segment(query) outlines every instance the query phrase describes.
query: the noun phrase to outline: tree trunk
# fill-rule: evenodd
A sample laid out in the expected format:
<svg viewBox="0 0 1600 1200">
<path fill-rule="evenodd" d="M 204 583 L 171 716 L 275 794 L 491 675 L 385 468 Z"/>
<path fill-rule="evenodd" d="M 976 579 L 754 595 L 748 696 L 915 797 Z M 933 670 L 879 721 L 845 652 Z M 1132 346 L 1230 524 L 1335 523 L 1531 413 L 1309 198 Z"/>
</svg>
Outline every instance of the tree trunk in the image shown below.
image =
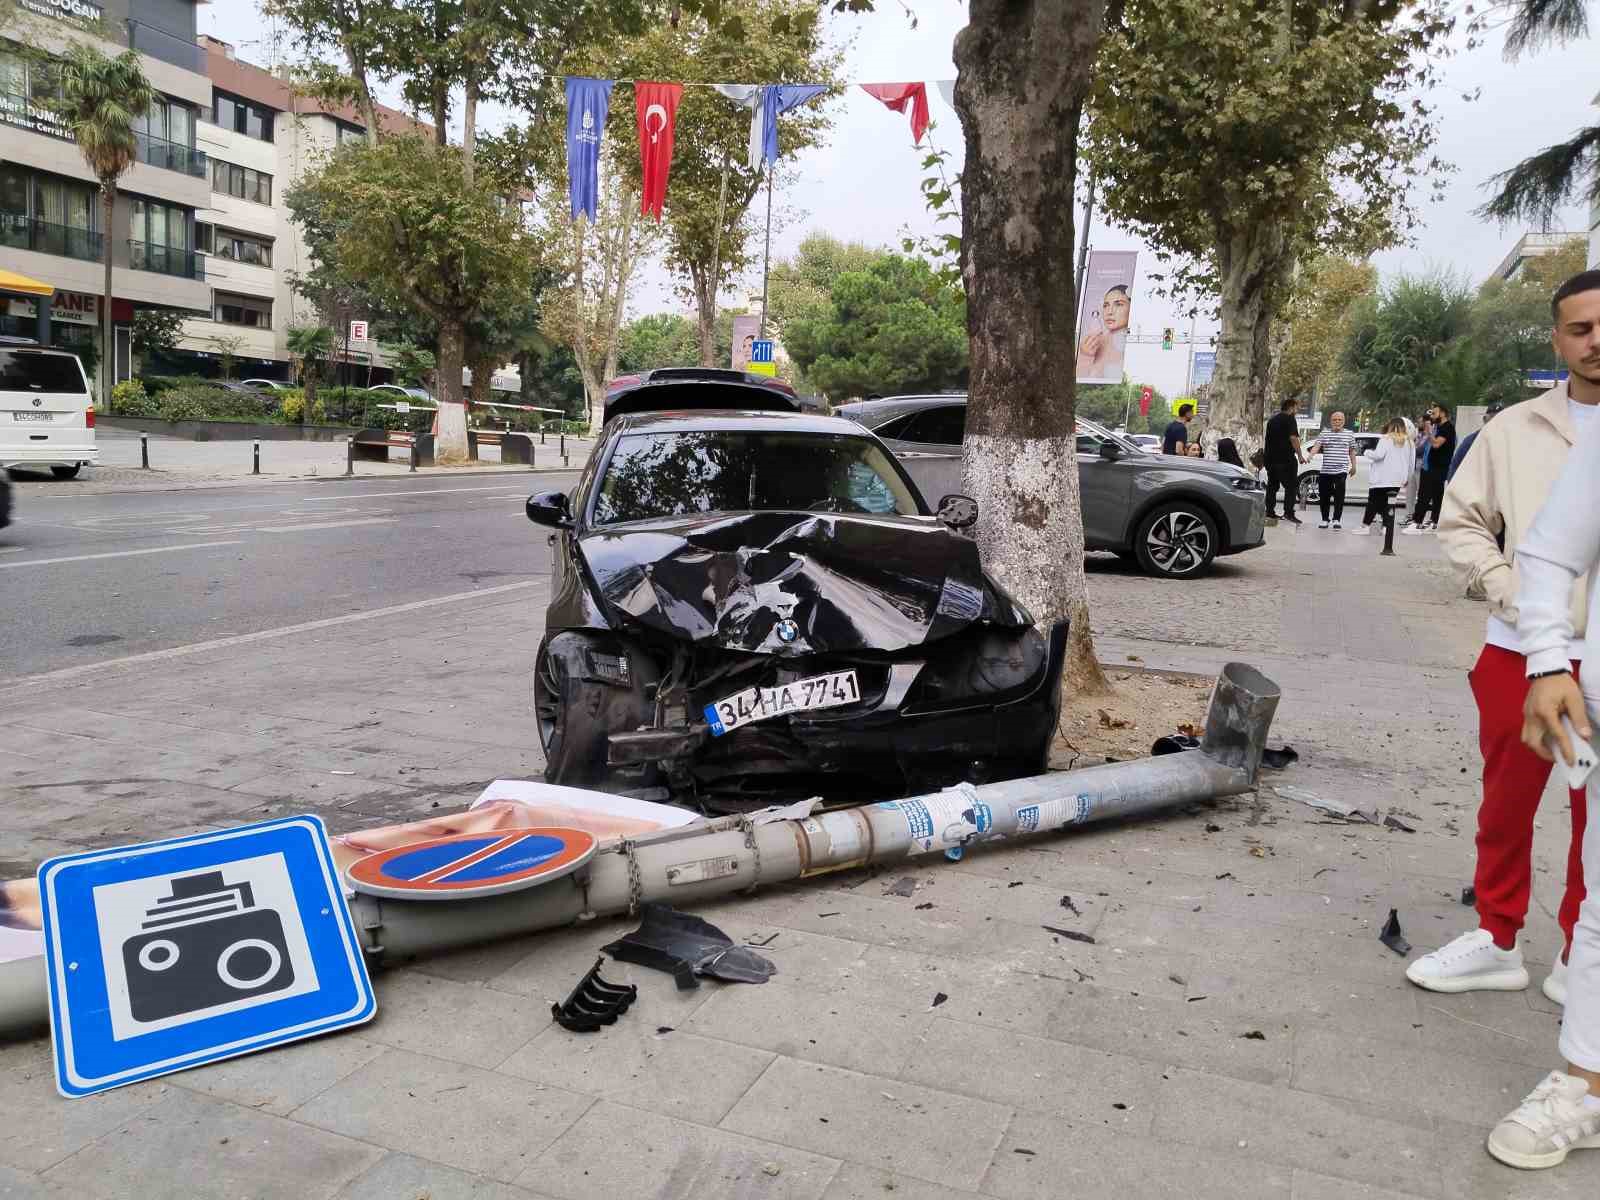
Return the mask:
<svg viewBox="0 0 1600 1200">
<path fill-rule="evenodd" d="M 1075 344 L 1074 205 L 1077 130 L 1104 19 L 1104 0 L 971 0 L 969 24 L 957 37 L 953 51 L 959 74 L 954 97 L 967 142 L 963 180 L 962 273 L 967 295 L 971 369 L 963 468 L 964 485 L 980 507 L 976 534 L 987 567 L 1040 624 L 1070 621 L 1071 635 L 1065 685 L 1075 691 L 1105 690 L 1105 679 L 1093 654 L 1083 562 L 1084 542 L 1074 428 L 1075 382 L 1060 364 Z"/>
<path fill-rule="evenodd" d="M 312 409 L 316 401 L 316 394 L 319 381 L 320 365 L 318 360 L 308 357 L 303 361 L 302 391 L 303 395 L 302 416 L 302 424 L 313 423 Z"/>
<path fill-rule="evenodd" d="M 111 399 L 115 376 L 115 350 L 113 334 L 113 238 L 115 199 L 115 181 L 107 182 L 101 184 L 105 219 L 103 234 L 103 255 L 102 348 L 100 379 L 101 388 L 100 405 L 108 414 L 111 410 Z"/>
<path fill-rule="evenodd" d="M 476 123 L 479 94 L 479 82 L 474 74 L 466 81 L 463 106 L 463 137 L 462 144 L 463 176 L 465 184 L 470 190 L 474 182 L 476 142 Z"/>
<path fill-rule="evenodd" d="M 468 462 L 466 409 L 462 393 L 462 374 L 464 362 L 464 329 L 462 321 L 457 320 L 441 320 L 439 325 L 437 367 L 438 402 L 435 460 L 440 465 L 460 465 Z"/>
<path fill-rule="evenodd" d="M 1282 223 L 1267 220 L 1219 240 L 1217 253 L 1221 322 L 1216 369 L 1211 388 L 1212 402 L 1204 438 L 1209 453 L 1220 438 L 1231 437 L 1245 462 L 1262 445 L 1280 346 L 1274 336 L 1274 320 L 1285 296 L 1288 279 L 1288 240 Z"/>
<path fill-rule="evenodd" d="M 712 276 L 702 268 L 690 267 L 691 286 L 696 308 L 696 322 L 700 359 L 699 365 L 703 367 L 715 367 L 719 365 L 715 360 L 716 287 Z"/>
</svg>

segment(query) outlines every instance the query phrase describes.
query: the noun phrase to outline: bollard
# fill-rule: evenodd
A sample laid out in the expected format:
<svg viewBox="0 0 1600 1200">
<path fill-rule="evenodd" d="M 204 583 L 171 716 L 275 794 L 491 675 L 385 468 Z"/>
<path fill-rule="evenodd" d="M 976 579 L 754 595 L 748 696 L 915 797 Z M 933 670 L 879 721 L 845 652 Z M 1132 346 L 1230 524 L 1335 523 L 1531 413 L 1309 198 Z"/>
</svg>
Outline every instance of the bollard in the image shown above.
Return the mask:
<svg viewBox="0 0 1600 1200">
<path fill-rule="evenodd" d="M 1380 553 L 1384 556 L 1395 556 L 1393 542 L 1395 531 L 1394 509 L 1386 504 L 1383 512 L 1384 530 L 1384 544 Z"/>
<path fill-rule="evenodd" d="M 354 472 L 354 456 L 353 452 L 355 439 L 353 435 L 347 438 L 347 464 L 345 476 L 353 476 Z"/>
<path fill-rule="evenodd" d="M 414 436 L 409 449 L 409 469 L 411 473 L 415 473 L 418 469 L 420 453 L 420 446 L 418 441 Z"/>
<path fill-rule="evenodd" d="M 144 433 L 140 433 L 141 451 L 141 465 L 143 469 L 150 469 L 148 449 L 148 435 Z"/>
<path fill-rule="evenodd" d="M 567 454 L 565 444 L 565 435 L 564 428 L 560 434 L 560 452 L 565 464 Z"/>
<path fill-rule="evenodd" d="M 541 421 L 539 432 L 539 436 L 540 440 L 539 443 L 541 446 L 546 444 L 546 431 Z"/>
<path fill-rule="evenodd" d="M 253 439 L 253 467 L 252 474 L 260 475 L 260 439 Z"/>
</svg>

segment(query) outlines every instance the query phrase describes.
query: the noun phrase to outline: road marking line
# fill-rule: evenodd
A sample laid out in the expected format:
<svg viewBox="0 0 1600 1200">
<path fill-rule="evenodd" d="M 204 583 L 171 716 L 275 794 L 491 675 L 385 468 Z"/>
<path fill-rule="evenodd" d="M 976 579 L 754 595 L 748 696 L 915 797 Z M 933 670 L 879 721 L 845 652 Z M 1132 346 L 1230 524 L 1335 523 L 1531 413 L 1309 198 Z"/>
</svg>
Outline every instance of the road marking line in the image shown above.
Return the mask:
<svg viewBox="0 0 1600 1200">
<path fill-rule="evenodd" d="M 152 663 L 220 649 L 336 627 L 356 622 L 399 615 L 465 600 L 480 600 L 486 597 L 549 585 L 548 579 L 532 580 L 463 592 L 392 606 L 198 643 L 123 657 L 12 680 L 7 686 L 56 682 L 89 674 L 108 668 L 143 663 Z"/>
<path fill-rule="evenodd" d="M 7 554 L 22 553 L 27 551 L 30 547 L 13 547 L 11 548 L 0 548 L 0 554 Z"/>
<path fill-rule="evenodd" d="M 0 564 L 0 569 L 8 569 L 145 555 L 184 550 L 239 545 L 239 540 L 184 544 L 118 552 L 111 552 L 12 562 Z"/>
<path fill-rule="evenodd" d="M 306 530 L 315 530 L 394 523 L 396 518 L 367 518 L 336 521 L 316 522 L 276 526 L 254 527 L 256 531 L 272 533 L 288 533 Z"/>
<path fill-rule="evenodd" d="M 528 489 L 518 486 L 501 486 L 493 487 L 484 486 L 480 487 L 417 489 L 383 493 L 354 493 L 348 496 L 305 497 L 299 498 L 301 502 L 308 501 L 353 500 L 402 496 L 479 492 L 488 491 L 524 491 Z"/>
</svg>

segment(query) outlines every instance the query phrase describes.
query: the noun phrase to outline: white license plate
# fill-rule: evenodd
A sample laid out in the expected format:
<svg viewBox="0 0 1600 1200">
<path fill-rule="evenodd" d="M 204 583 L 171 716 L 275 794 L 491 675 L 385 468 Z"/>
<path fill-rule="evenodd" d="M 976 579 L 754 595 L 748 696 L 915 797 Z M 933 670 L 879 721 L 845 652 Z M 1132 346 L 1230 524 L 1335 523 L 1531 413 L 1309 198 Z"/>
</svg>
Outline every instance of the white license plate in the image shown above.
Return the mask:
<svg viewBox="0 0 1600 1200">
<path fill-rule="evenodd" d="M 16 411 L 13 415 L 16 422 L 53 422 L 54 412 L 48 412 Z"/>
<path fill-rule="evenodd" d="M 704 714 L 714 736 L 720 736 L 736 728 L 781 715 L 840 706 L 858 702 L 860 697 L 854 670 L 848 670 L 797 680 L 771 688 L 752 687 L 704 707 Z"/>
</svg>

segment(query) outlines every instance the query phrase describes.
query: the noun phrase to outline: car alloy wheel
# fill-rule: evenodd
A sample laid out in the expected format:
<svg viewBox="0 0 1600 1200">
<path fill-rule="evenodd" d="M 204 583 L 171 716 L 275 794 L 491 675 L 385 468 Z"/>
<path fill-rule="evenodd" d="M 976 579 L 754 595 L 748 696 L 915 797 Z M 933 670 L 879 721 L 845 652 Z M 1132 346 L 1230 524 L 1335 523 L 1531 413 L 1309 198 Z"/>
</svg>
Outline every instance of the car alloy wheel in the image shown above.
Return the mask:
<svg viewBox="0 0 1600 1200">
<path fill-rule="evenodd" d="M 1179 504 L 1157 510 L 1143 524 L 1138 550 L 1141 564 L 1149 573 L 1175 578 L 1186 578 L 1203 572 L 1214 557 L 1216 536 L 1214 524 L 1203 512 L 1188 504 Z"/>
<path fill-rule="evenodd" d="M 548 756 L 561 731 L 563 715 L 563 683 L 558 665 L 548 652 L 541 652 L 536 663 L 533 698 L 537 730 L 541 748 Z"/>
<path fill-rule="evenodd" d="M 1310 472 L 1301 476 L 1298 482 L 1297 494 L 1299 502 L 1302 506 L 1311 506 L 1319 503 L 1320 493 L 1318 476 L 1316 472 Z"/>
</svg>

